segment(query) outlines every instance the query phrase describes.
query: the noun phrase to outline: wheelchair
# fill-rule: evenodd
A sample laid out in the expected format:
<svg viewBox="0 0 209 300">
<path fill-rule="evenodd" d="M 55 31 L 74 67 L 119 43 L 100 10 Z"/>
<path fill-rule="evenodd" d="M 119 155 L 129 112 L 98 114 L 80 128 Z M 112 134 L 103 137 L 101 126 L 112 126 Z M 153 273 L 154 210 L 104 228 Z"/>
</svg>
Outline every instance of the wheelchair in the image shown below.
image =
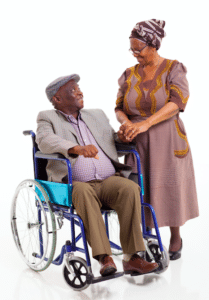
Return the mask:
<svg viewBox="0 0 209 300">
<path fill-rule="evenodd" d="M 80 291 L 86 288 L 91 284 L 123 276 L 125 272 L 117 272 L 111 275 L 103 277 L 95 277 L 92 272 L 90 258 L 82 219 L 75 212 L 72 203 L 72 174 L 70 161 L 60 154 L 44 154 L 40 152 L 35 141 L 35 133 L 32 131 L 24 131 L 23 135 L 31 135 L 33 144 L 33 153 L 34 171 L 35 179 L 25 180 L 18 185 L 13 198 L 11 210 L 11 223 L 12 231 L 15 243 L 20 254 L 27 265 L 35 271 L 43 271 L 47 269 L 51 263 L 57 265 L 61 265 L 64 259 L 63 275 L 66 282 L 73 290 Z M 154 261 L 158 263 L 159 267 L 154 272 L 158 274 L 162 273 L 168 268 L 169 262 L 169 255 L 162 243 L 154 210 L 151 205 L 143 202 L 143 178 L 141 172 L 139 153 L 135 150 L 135 145 L 125 145 L 117 143 L 116 147 L 119 155 L 124 155 L 128 153 L 132 153 L 136 156 L 138 171 L 138 183 L 141 187 L 142 225 L 142 230 L 146 251 L 140 254 L 149 262 Z M 51 182 L 47 181 L 46 168 L 47 160 L 58 160 L 66 163 L 68 171 L 68 184 Z M 113 210 L 101 208 L 101 212 L 104 218 L 107 234 L 113 254 L 117 255 L 122 253 L 120 242 L 113 242 L 110 238 L 113 229 L 111 226 L 119 228 L 118 221 Z M 61 253 L 54 259 L 56 246 L 57 232 L 62 228 L 64 219 L 70 220 L 71 229 L 71 240 L 67 240 L 61 249 Z M 145 206 L 149 208 L 151 212 L 155 228 L 156 235 L 153 235 L 150 228 L 146 227 L 144 210 Z M 75 255 L 76 251 L 84 253 L 86 260 Z M 79 240 L 83 241 L 83 247 L 78 247 Z M 135 276 L 140 274 L 133 274 L 130 276 Z M 76 230 L 79 231 L 76 235 Z"/>
</svg>

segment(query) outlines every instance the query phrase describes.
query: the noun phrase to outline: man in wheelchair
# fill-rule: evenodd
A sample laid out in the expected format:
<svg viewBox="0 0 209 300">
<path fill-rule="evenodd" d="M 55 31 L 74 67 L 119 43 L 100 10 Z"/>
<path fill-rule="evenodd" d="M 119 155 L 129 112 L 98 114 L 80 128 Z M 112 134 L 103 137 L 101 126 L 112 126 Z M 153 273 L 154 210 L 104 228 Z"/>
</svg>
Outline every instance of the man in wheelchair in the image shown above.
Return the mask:
<svg viewBox="0 0 209 300">
<path fill-rule="evenodd" d="M 84 110 L 83 94 L 79 88 L 78 83 L 80 79 L 78 75 L 75 74 L 58 78 L 47 86 L 46 91 L 47 96 L 55 109 L 40 112 L 37 118 L 38 125 L 36 139 L 39 149 L 45 154 L 60 153 L 70 160 L 73 173 L 73 182 L 72 201 L 77 213 L 83 221 L 87 240 L 92 249 L 93 257 L 99 261 L 101 265 L 100 273 L 103 277 L 112 274 L 117 270 L 114 262 L 111 256 L 111 250 L 104 223 L 100 209 L 104 206 L 115 210 L 118 215 L 120 226 L 120 240 L 124 255 L 123 260 L 124 273 L 128 274 L 135 272 L 142 274 L 150 273 L 158 268 L 158 264 L 145 261 L 136 253 L 145 250 L 141 229 L 141 214 L 140 187 L 128 178 L 131 172 L 131 168 L 119 162 L 115 145 L 115 140 L 126 142 L 119 132 L 115 134 L 106 116 L 102 110 L 96 109 Z M 64 162 L 59 161 L 49 160 L 47 166 L 48 181 L 61 182 L 67 183 L 67 168 Z"/>
</svg>

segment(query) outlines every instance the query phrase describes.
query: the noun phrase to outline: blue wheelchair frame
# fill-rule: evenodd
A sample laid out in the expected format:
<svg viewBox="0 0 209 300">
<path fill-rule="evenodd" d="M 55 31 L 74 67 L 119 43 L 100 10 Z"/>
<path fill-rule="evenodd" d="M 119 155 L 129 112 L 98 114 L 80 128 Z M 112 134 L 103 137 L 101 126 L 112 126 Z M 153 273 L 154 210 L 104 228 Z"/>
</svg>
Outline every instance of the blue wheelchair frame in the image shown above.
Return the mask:
<svg viewBox="0 0 209 300">
<path fill-rule="evenodd" d="M 51 211 L 58 215 L 62 210 L 62 216 L 71 222 L 71 241 L 67 241 L 62 247 L 60 255 L 51 262 L 56 265 L 61 265 L 63 261 L 65 253 L 67 253 L 79 251 L 85 254 L 88 268 L 89 276 L 87 277 L 87 281 L 89 284 L 121 276 L 123 275 L 123 272 L 119 272 L 109 276 L 105 277 L 94 277 L 91 269 L 91 265 L 87 243 L 82 219 L 78 215 L 74 214 L 74 208 L 72 203 L 70 207 L 63 206 L 57 205 L 59 204 L 50 203 Z M 135 149 L 135 145 L 126 145 L 118 143 L 116 145 L 117 152 L 121 154 L 133 153 L 136 157 L 137 161 L 138 177 L 138 183 L 141 189 L 140 194 L 141 200 L 142 228 L 143 238 L 147 239 L 150 238 L 157 239 L 162 256 L 164 252 L 156 217 L 155 212 L 153 208 L 150 204 L 144 203 L 143 197 L 144 193 L 143 182 L 143 177 L 141 171 L 140 157 L 138 153 Z M 33 144 L 33 152 L 35 180 L 40 183 L 47 193 L 48 195 L 51 190 L 50 183 L 51 182 L 39 180 L 38 175 L 38 159 L 49 160 L 56 160 L 63 161 L 66 163 L 68 171 L 68 185 L 71 192 L 72 190 L 72 171 L 70 161 L 60 154 L 44 154 L 39 151 L 35 142 L 35 133 L 32 131 L 24 131 L 23 134 L 32 136 Z M 146 227 L 145 220 L 145 214 L 144 210 L 146 206 L 150 209 L 155 227 L 156 235 L 152 234 L 150 229 Z M 104 216 L 104 220 L 106 228 L 106 232 L 109 240 L 108 213 L 111 211 L 107 210 L 101 210 L 101 212 Z M 35 256 L 41 258 L 43 255 L 43 251 L 41 243 L 41 229 L 39 233 L 40 243 L 40 254 Z M 109 241 L 111 248 L 114 248 L 118 250 L 122 250 L 120 246 L 115 244 L 111 241 Z M 75 235 L 75 225 L 80 226 L 81 232 L 76 237 Z M 83 248 L 77 247 L 76 244 L 82 237 L 83 241 Z M 43 203 L 44 209 L 47 211 L 48 210 L 47 205 Z M 64 183 L 56 183 L 62 185 Z M 67 196 L 69 198 L 69 192 Z M 46 257 L 45 260 L 49 260 Z M 38 221 L 41 223 L 41 220 Z"/>
</svg>

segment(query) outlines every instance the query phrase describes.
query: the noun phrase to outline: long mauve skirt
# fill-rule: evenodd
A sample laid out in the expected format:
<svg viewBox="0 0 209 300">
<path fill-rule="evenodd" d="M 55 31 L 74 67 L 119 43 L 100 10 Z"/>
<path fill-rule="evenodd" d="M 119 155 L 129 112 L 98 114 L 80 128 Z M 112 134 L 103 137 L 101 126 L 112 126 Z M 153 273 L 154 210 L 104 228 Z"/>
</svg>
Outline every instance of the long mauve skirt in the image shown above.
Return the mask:
<svg viewBox="0 0 209 300">
<path fill-rule="evenodd" d="M 177 115 L 152 127 L 146 132 L 139 134 L 134 140 L 137 146 L 137 150 L 141 159 L 141 164 L 144 181 L 144 201 L 151 204 L 155 210 L 159 227 L 166 226 L 171 226 L 175 227 L 183 225 L 188 220 L 197 217 L 199 214 L 195 179 L 191 152 L 182 120 Z M 135 158 L 131 154 L 126 156 L 125 161 L 128 165 L 132 166 L 134 172 L 137 172 Z M 149 209 L 145 208 L 146 226 L 154 227 Z M 135 123 L 145 119 L 138 116 L 130 120 Z"/>
</svg>

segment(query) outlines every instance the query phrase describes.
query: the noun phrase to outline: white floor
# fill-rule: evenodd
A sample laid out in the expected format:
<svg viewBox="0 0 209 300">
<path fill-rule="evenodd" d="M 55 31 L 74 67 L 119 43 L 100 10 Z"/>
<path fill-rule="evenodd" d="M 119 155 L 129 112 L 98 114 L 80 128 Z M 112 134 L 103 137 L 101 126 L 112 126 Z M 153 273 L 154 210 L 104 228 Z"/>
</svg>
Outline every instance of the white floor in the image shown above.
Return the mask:
<svg viewBox="0 0 209 300">
<path fill-rule="evenodd" d="M 201 165 L 196 172 L 197 174 L 197 182 L 200 210 L 200 217 L 189 221 L 183 226 L 181 231 L 184 244 L 182 258 L 176 261 L 171 261 L 168 270 L 160 275 L 152 274 L 135 277 L 125 276 L 112 280 L 92 285 L 82 292 L 76 292 L 67 286 L 62 275 L 62 266 L 56 266 L 52 265 L 46 270 L 40 273 L 36 273 L 28 268 L 21 259 L 18 252 L 15 247 L 10 229 L 9 218 L 10 209 L 9 204 L 2 210 L 1 227 L 1 270 L 0 287 L 1 299 L 8 300 L 35 300 L 83 299 L 139 299 L 169 299 L 186 300 L 209 299 L 209 266 L 208 253 L 209 243 L 208 232 L 209 218 L 208 214 L 209 208 L 209 204 L 207 190 L 207 174 L 209 167 Z M 66 239 L 70 238 L 68 235 L 68 224 L 66 221 L 64 227 L 58 236 L 57 253 L 59 252 Z M 160 230 L 164 246 L 168 248 L 169 242 L 169 232 L 167 228 L 163 228 Z M 92 259 L 92 266 L 95 276 L 99 276 L 99 266 L 97 262 Z M 119 271 L 122 271 L 121 257 L 114 258 Z M 7 189 L 7 196 L 14 192 Z"/>
</svg>

